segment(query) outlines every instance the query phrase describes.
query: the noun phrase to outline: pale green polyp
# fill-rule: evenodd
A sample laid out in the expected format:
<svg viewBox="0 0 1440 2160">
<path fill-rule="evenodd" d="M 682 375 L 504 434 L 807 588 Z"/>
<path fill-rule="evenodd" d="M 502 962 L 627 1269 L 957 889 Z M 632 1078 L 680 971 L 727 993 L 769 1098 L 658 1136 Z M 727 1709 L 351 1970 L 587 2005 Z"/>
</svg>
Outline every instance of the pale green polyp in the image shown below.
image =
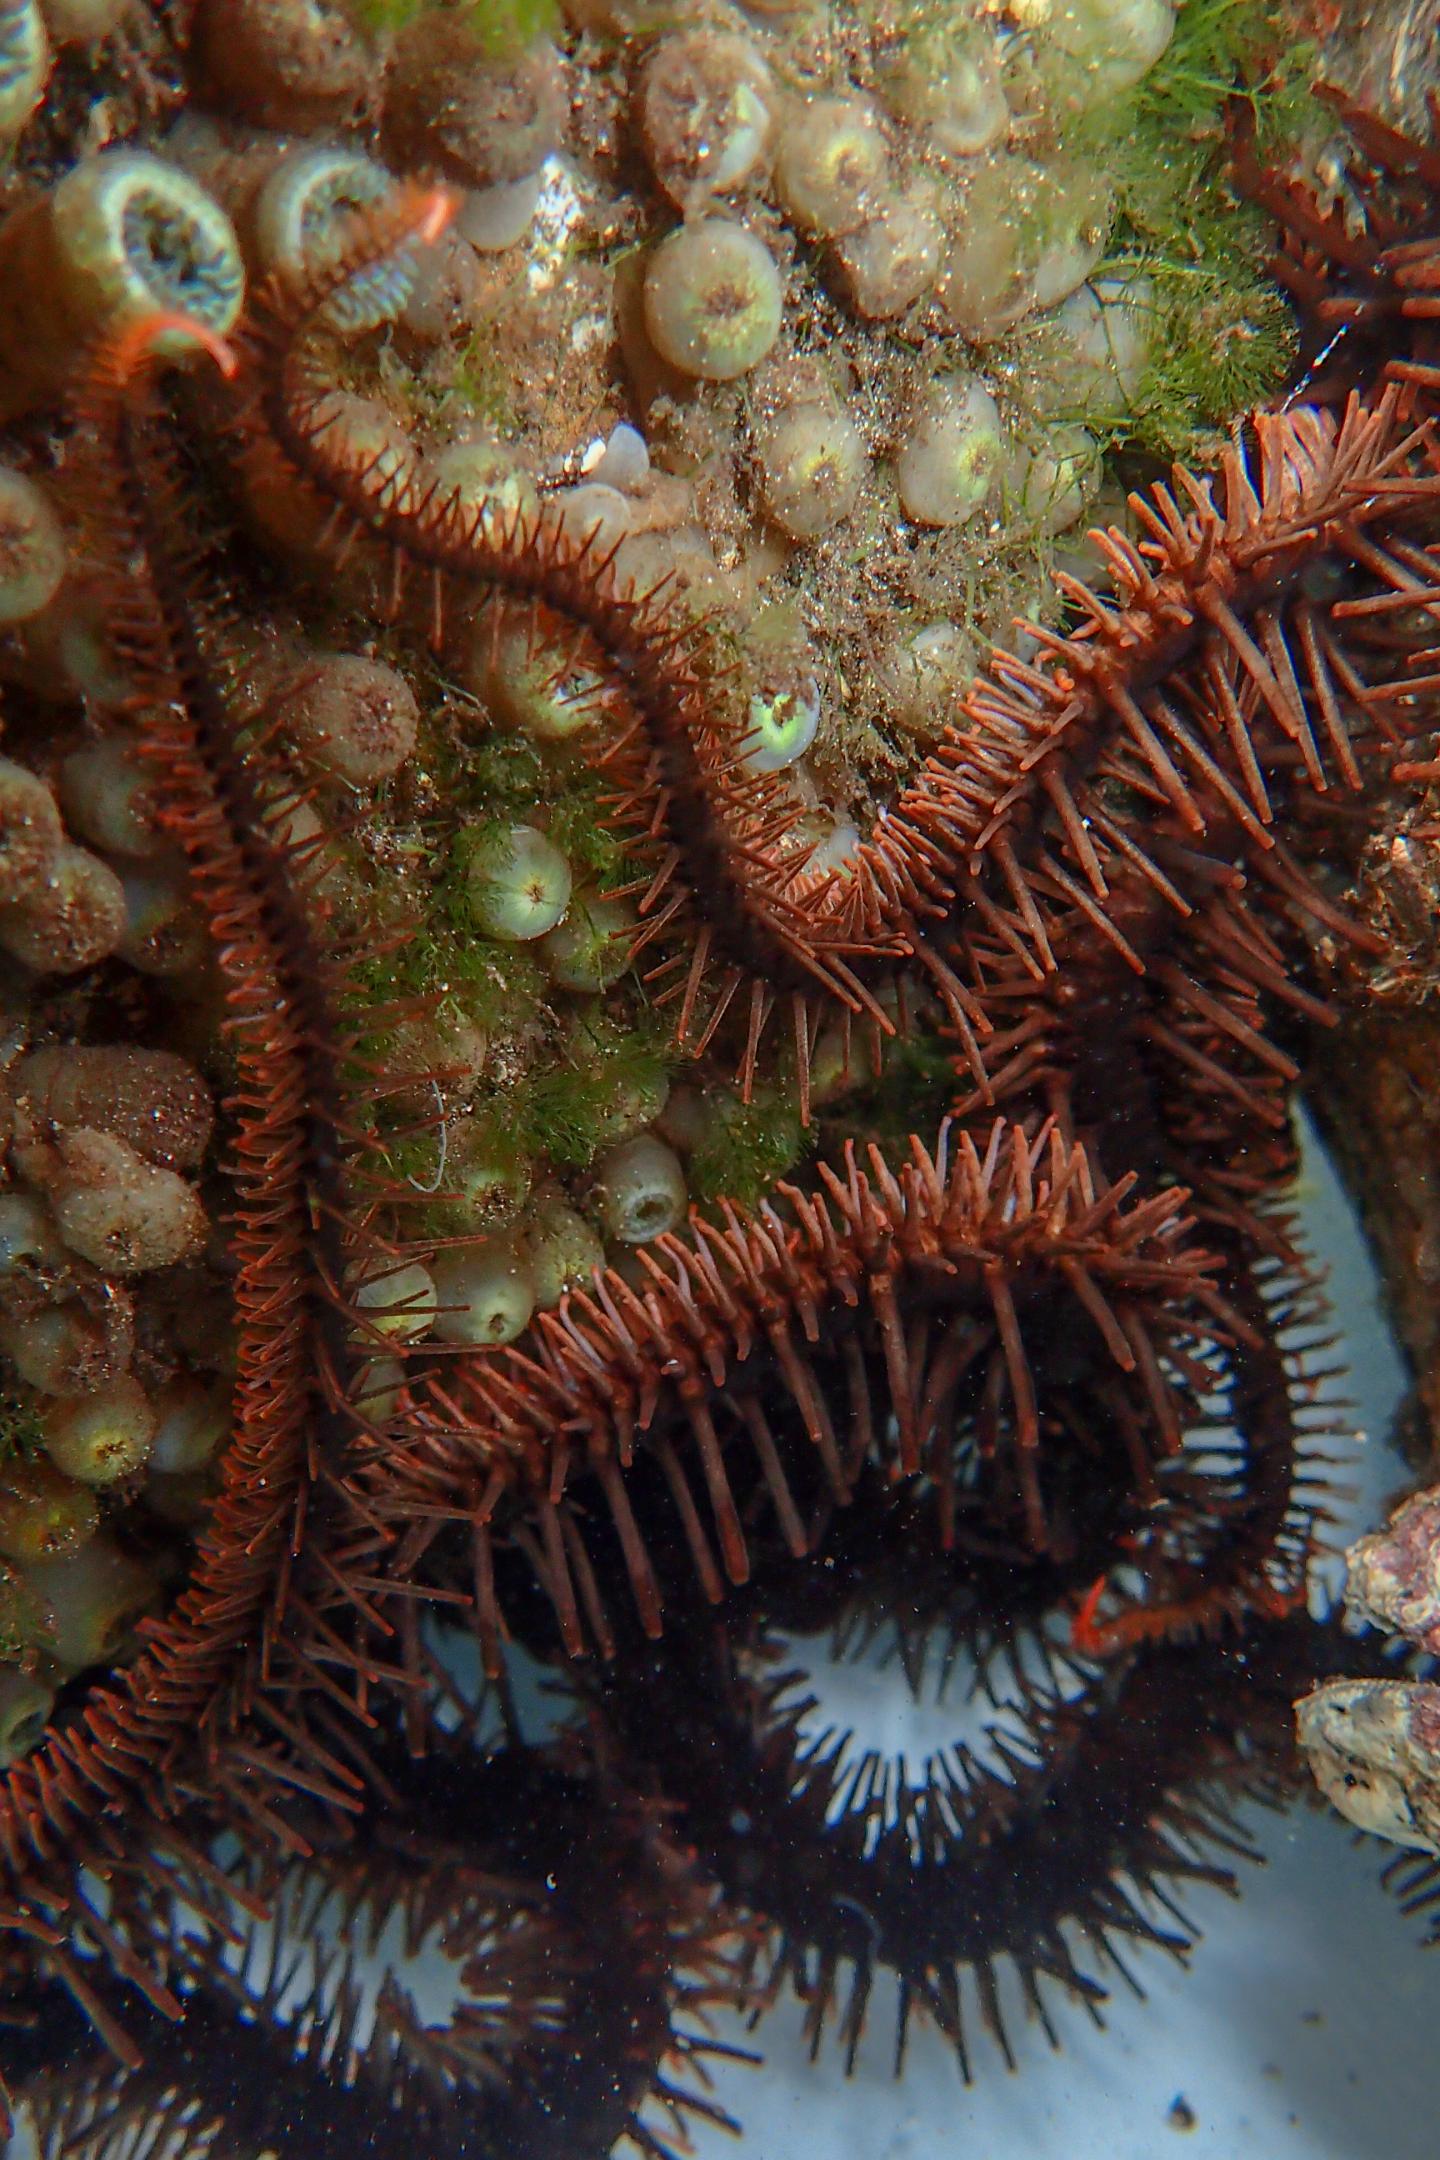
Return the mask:
<svg viewBox="0 0 1440 2160">
<path fill-rule="evenodd" d="M 72 829 L 85 840 L 104 851 L 134 858 L 150 857 L 164 852 L 166 841 L 154 822 L 155 768 L 140 757 L 134 737 L 111 736 L 82 746 L 63 761 L 59 777 L 61 800 Z"/>
<path fill-rule="evenodd" d="M 64 830 L 53 794 L 36 773 L 0 755 L 0 911 L 11 903 L 29 901 L 42 892 L 65 846 Z"/>
<path fill-rule="evenodd" d="M 31 1751 L 42 1738 L 55 1701 L 55 1689 L 14 1667 L 0 1671 L 0 1769 L 7 1769 Z"/>
<path fill-rule="evenodd" d="M 520 1152 L 501 1135 L 483 1131 L 449 1151 L 443 1181 L 444 1199 L 442 1210 L 446 1223 L 467 1234 L 493 1230 L 511 1221 L 530 1196 L 531 1168 Z"/>
<path fill-rule="evenodd" d="M 877 656 L 875 676 L 891 702 L 893 715 L 900 724 L 919 733 L 938 734 L 949 718 L 956 698 L 975 671 L 977 657 L 972 637 L 953 622 L 944 618 L 915 627 L 903 628 Z"/>
<path fill-rule="evenodd" d="M 439 502 L 452 506 L 457 517 L 464 522 L 477 521 L 482 535 L 495 539 L 529 525 L 539 514 L 539 493 L 533 477 L 510 447 L 490 439 L 452 442 L 427 461 L 427 478 L 437 484 Z"/>
<path fill-rule="evenodd" d="M 765 358 L 775 343 L 781 327 L 783 294 L 778 268 L 763 242 L 743 226 L 714 217 L 681 227 L 656 248 L 645 271 L 644 310 L 649 336 L 661 358 L 682 373 L 699 380 L 728 381 L 749 372 Z"/>
<path fill-rule="evenodd" d="M 819 404 L 803 405 L 781 416 L 762 436 L 759 448 L 765 506 L 770 517 L 790 539 L 804 540 L 817 537 L 851 513 L 858 499 L 867 461 L 862 439 L 850 416 Z"/>
<path fill-rule="evenodd" d="M 356 1333 L 362 1341 L 378 1333 L 402 1341 L 414 1340 L 428 1333 L 434 1321 L 437 1302 L 435 1283 L 430 1271 L 419 1262 L 403 1263 L 352 1286 L 350 1299 L 360 1318 Z"/>
<path fill-rule="evenodd" d="M 992 29 L 967 19 L 957 10 L 958 20 L 940 22 L 903 39 L 890 66 L 881 73 L 881 91 L 892 111 L 922 132 L 930 146 L 945 156 L 960 158 L 977 155 L 1004 139 L 1011 119 L 1001 84 L 997 37 Z"/>
<path fill-rule="evenodd" d="M 1003 433 L 996 400 L 976 377 L 958 374 L 937 378 L 931 385 L 917 421 L 896 462 L 896 476 L 902 508 L 915 523 L 931 527 L 949 527 L 965 522 L 983 508 L 995 484 L 1003 453 Z"/>
<path fill-rule="evenodd" d="M 236 321 L 244 295 L 244 270 L 238 242 L 229 218 L 204 189 L 179 168 L 143 152 L 120 147 L 82 161 L 55 187 L 51 210 L 52 226 L 65 261 L 75 310 L 96 327 L 118 327 L 164 309 L 190 316 L 215 333 L 226 333 Z M 177 329 L 157 341 L 156 350 L 174 357 L 194 349 L 194 340 Z"/>
<path fill-rule="evenodd" d="M 72 1674 L 97 1664 L 113 1662 L 129 1647 L 136 1622 L 158 1599 L 163 1585 L 157 1564 L 134 1560 L 102 1534 L 69 1558 L 29 1563 L 26 1578 L 54 1612 L 53 1652 L 62 1669 Z"/>
<path fill-rule="evenodd" d="M 1058 0 L 1038 40 L 1043 50 L 1048 44 L 1055 58 L 1049 70 L 1062 102 L 1077 110 L 1090 110 L 1140 82 L 1164 55 L 1175 32 L 1176 10 L 1169 0 Z"/>
<path fill-rule="evenodd" d="M 58 591 L 68 563 L 65 536 L 47 495 L 24 474 L 10 467 L 0 467 L 0 626 L 29 620 L 45 607 Z"/>
<path fill-rule="evenodd" d="M 570 1289 L 588 1284 L 595 1270 L 605 1265 L 604 1245 L 597 1231 L 578 1211 L 561 1200 L 542 1201 L 525 1229 L 525 1242 L 538 1310 L 553 1309 Z"/>
<path fill-rule="evenodd" d="M 149 1459 L 158 1423 L 153 1407 L 135 1380 L 125 1375 L 104 1390 L 50 1407 L 44 1421 L 44 1444 L 49 1457 L 63 1473 L 86 1484 L 105 1486 L 127 1477 Z"/>
<path fill-rule="evenodd" d="M 586 481 L 575 486 L 555 491 L 545 500 L 544 515 L 572 544 L 588 547 L 595 558 L 606 555 L 628 535 L 631 529 L 631 504 L 620 490 L 599 481 Z"/>
<path fill-rule="evenodd" d="M 606 1232 L 622 1244 L 642 1244 L 679 1227 L 685 1219 L 688 1197 L 683 1167 L 676 1153 L 652 1134 L 644 1133 L 605 1154 L 598 1165 L 596 1185 L 599 1212 Z"/>
<path fill-rule="evenodd" d="M 399 1409 L 407 1379 L 406 1369 L 402 1360 L 383 1357 L 367 1357 L 357 1361 L 357 1369 L 349 1398 L 359 1418 L 371 1428 L 382 1428 Z"/>
<path fill-rule="evenodd" d="M 788 690 L 772 695 L 760 693 L 750 697 L 747 731 L 739 753 L 742 762 L 753 772 L 775 773 L 793 766 L 810 748 L 816 736 L 822 711 L 818 686 L 811 681 L 803 690 Z"/>
<path fill-rule="evenodd" d="M 544 937 L 539 953 L 551 981 L 559 988 L 580 993 L 600 993 L 612 986 L 625 972 L 630 963 L 632 936 L 637 923 L 633 908 L 625 900 L 611 899 L 592 893 L 575 896 L 566 918 Z"/>
<path fill-rule="evenodd" d="M 203 963 L 209 945 L 185 870 L 162 862 L 153 868 L 122 866 L 122 884 L 126 913 L 126 927 L 117 949 L 129 965 L 146 974 L 162 977 L 189 974 Z"/>
<path fill-rule="evenodd" d="M 1099 279 L 1081 287 L 1064 302 L 1054 320 L 1061 344 L 1054 382 L 1040 384 L 1040 399 L 1044 409 L 1088 416 L 1119 417 L 1131 411 L 1159 334 L 1159 309 L 1152 279 L 1143 276 Z"/>
<path fill-rule="evenodd" d="M 571 901 L 572 879 L 569 863 L 538 829 L 522 825 L 511 828 L 501 843 L 478 852 L 469 867 L 468 888 L 471 909 L 478 929 L 503 942 L 527 942 L 543 937 L 561 922 Z"/>
<path fill-rule="evenodd" d="M 484 702 L 497 719 L 542 743 L 562 743 L 595 727 L 601 710 L 599 695 L 605 686 L 601 675 L 575 664 L 557 675 L 554 651 L 534 642 L 526 625 L 510 624 L 495 637 L 483 619 L 477 627 L 474 678 Z"/>
<path fill-rule="evenodd" d="M 475 1347 L 504 1345 L 516 1340 L 528 1324 L 535 1306 L 535 1288 L 530 1268 L 507 1238 L 440 1254 L 432 1269 L 437 1303 L 433 1332 L 438 1340 L 454 1345 Z"/>
<path fill-rule="evenodd" d="M 211 1386 L 184 1375 L 152 1393 L 151 1402 L 158 1420 L 148 1459 L 151 1473 L 184 1474 L 201 1469 L 215 1457 L 228 1439 L 233 1419 L 228 1388 Z"/>
<path fill-rule="evenodd" d="M 875 111 L 867 99 L 855 97 L 809 98 L 784 120 L 775 165 L 775 189 L 789 218 L 802 231 L 817 238 L 835 238 L 855 229 L 874 213 L 885 181 L 888 159 Z"/>
<path fill-rule="evenodd" d="M 817 878 L 846 878 L 853 874 L 862 837 L 858 828 L 850 819 L 827 819 L 823 813 L 814 813 L 800 827 L 809 842 L 810 850 L 805 866 L 808 875 Z"/>
<path fill-rule="evenodd" d="M 1108 182 L 1099 170 L 1072 159 L 1060 159 L 1044 169 L 1045 183 L 1039 190 L 1029 234 L 1032 253 L 1030 275 L 1035 306 L 1042 308 L 1057 304 L 1075 291 L 1094 270 L 1103 252 L 1112 216 Z"/>
<path fill-rule="evenodd" d="M 666 36 L 655 46 L 642 77 L 639 101 L 639 131 L 642 147 L 660 186 L 681 209 L 692 209 L 706 198 L 738 190 L 769 166 L 775 132 L 776 87 L 763 58 L 751 41 L 704 24 Z"/>
<path fill-rule="evenodd" d="M 1055 428 L 1047 438 L 1017 455 L 1005 479 L 1005 508 L 1008 516 L 1046 536 L 1053 536 L 1069 529 L 1080 519 L 1094 491 L 1100 463 L 1100 448 L 1094 437 L 1077 424 Z"/>
<path fill-rule="evenodd" d="M 861 1084 L 868 1076 L 869 1066 L 865 1049 L 859 1038 L 859 1030 L 852 1030 L 848 1040 L 841 1029 L 831 1026 L 822 1033 L 811 1056 L 810 1093 L 812 1105 L 819 1107 L 841 1098 Z"/>
<path fill-rule="evenodd" d="M 940 266 L 945 230 L 927 202 L 899 197 L 882 201 L 867 222 L 835 244 L 833 260 L 837 276 L 854 311 L 868 320 L 885 321 L 902 313 L 931 288 Z"/>
<path fill-rule="evenodd" d="M 937 288 L 941 307 L 955 328 L 977 340 L 993 339 L 1036 309 L 1056 305 L 1083 283 L 1099 262 L 1109 228 L 1111 209 L 1107 184 L 1098 170 L 1064 158 L 1047 166 L 1007 154 L 981 166 L 968 185 Z"/>
<path fill-rule="evenodd" d="M 664 1113 L 669 1093 L 669 1077 L 659 1068 L 627 1075 L 618 1075 L 607 1104 L 596 1117 L 592 1128 L 599 1144 L 612 1146 L 627 1142 L 653 1124 Z M 587 1047 L 583 1033 L 578 1028 L 572 1036 L 577 1057 L 585 1057 Z"/>
<path fill-rule="evenodd" d="M 753 86 L 743 82 L 737 85 L 734 97 L 734 124 L 707 171 L 710 186 L 717 193 L 739 187 L 762 162 L 771 123 L 769 108 Z"/>
</svg>

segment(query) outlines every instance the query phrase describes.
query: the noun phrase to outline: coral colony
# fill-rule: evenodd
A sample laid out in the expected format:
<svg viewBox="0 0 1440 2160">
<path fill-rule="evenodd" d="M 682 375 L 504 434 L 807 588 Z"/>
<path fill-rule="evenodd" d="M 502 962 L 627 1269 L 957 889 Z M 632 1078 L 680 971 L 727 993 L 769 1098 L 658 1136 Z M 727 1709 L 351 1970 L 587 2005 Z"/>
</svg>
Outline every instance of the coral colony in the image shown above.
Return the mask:
<svg viewBox="0 0 1440 2160">
<path fill-rule="evenodd" d="M 898 2066 L 916 2021 L 940 2028 L 968 2079 L 1068 1997 L 1098 2017 L 1129 1943 L 1186 1954 L 1186 1884 L 1233 1885 L 1238 1804 L 1298 1791 L 1297 1696 L 1323 1781 L 1359 1820 L 1434 1847 L 1434 1802 L 1402 1808 L 1397 1751 L 1429 1748 L 1425 1682 L 1306 1606 L 1340 1438 L 1323 1403 L 1327 1308 L 1287 1207 L 1290 1096 L 1309 1040 L 1389 947 L 1350 889 L 1366 845 L 1433 782 L 1440 599 L 1440 151 L 1316 81 L 1312 21 L 1256 0 L 813 5 L 810 0 L 441 0 L 0 0 L 0 680 L 0 2069 L 47 2155 L 469 2154 L 670 2156 L 704 2116 L 716 2009 L 760 2014 L 787 1989 L 842 2074 L 882 1983 Z M 826 1718 L 815 1665 L 882 1653 L 996 1706 L 917 1770 Z M 518 1706 L 516 1668 L 539 1660 L 561 1705 L 542 1741 Z M 454 2003 L 433 2019 L 411 1987 L 417 1957 L 448 1960 Z"/>
</svg>

